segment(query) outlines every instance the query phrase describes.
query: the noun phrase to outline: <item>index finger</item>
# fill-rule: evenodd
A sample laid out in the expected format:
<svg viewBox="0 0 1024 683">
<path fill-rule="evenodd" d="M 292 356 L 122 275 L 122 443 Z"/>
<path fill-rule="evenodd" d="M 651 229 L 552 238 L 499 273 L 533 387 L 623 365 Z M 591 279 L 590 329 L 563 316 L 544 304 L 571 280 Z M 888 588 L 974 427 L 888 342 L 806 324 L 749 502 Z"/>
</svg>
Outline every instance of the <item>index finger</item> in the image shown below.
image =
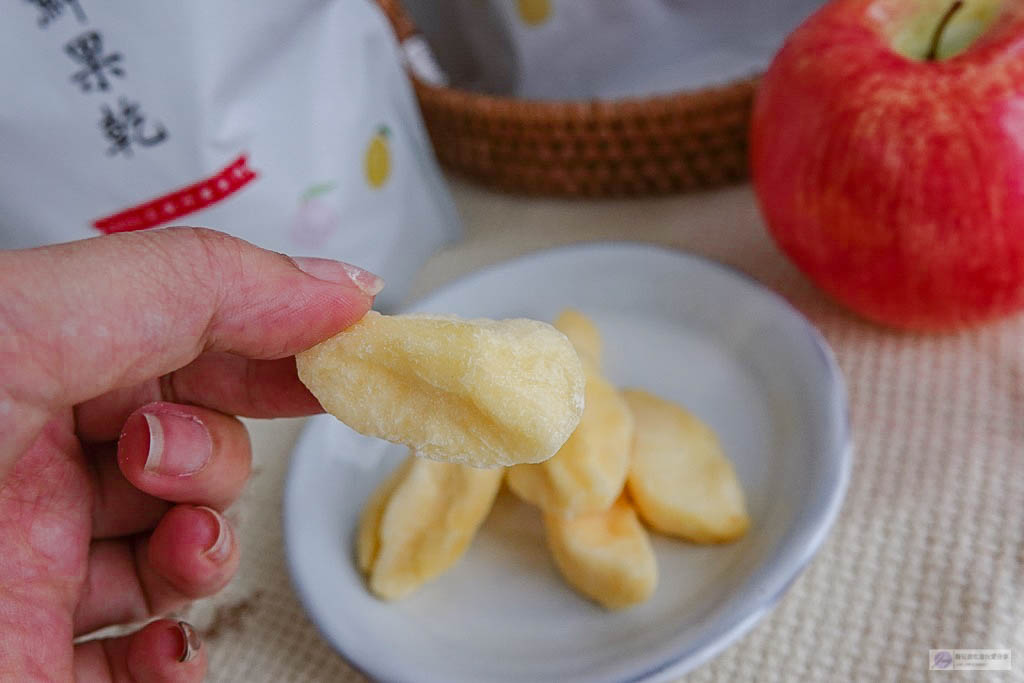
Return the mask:
<svg viewBox="0 0 1024 683">
<path fill-rule="evenodd" d="M 0 253 L 0 420 L 0 473 L 24 449 L 53 412 L 118 388 L 129 387 L 184 367 L 205 351 L 224 351 L 259 360 L 287 357 L 349 326 L 365 314 L 383 283 L 373 275 L 343 263 L 321 260 L 296 261 L 217 232 L 190 228 L 172 228 L 114 235 L 38 249 Z"/>
</svg>

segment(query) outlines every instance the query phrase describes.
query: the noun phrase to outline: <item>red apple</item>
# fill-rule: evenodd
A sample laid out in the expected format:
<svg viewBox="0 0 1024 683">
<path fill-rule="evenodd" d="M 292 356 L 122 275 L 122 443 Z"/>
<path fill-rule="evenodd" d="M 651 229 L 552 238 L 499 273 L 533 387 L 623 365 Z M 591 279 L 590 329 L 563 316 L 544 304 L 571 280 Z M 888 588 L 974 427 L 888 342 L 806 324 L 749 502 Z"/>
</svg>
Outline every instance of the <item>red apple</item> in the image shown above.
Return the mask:
<svg viewBox="0 0 1024 683">
<path fill-rule="evenodd" d="M 833 0 L 809 19 L 787 40 L 763 78 L 753 112 L 751 151 L 753 180 L 763 214 L 777 243 L 811 279 L 838 300 L 869 319 L 895 326 L 919 329 L 945 329 L 984 321 L 1024 308 L 1024 0 Z"/>
</svg>

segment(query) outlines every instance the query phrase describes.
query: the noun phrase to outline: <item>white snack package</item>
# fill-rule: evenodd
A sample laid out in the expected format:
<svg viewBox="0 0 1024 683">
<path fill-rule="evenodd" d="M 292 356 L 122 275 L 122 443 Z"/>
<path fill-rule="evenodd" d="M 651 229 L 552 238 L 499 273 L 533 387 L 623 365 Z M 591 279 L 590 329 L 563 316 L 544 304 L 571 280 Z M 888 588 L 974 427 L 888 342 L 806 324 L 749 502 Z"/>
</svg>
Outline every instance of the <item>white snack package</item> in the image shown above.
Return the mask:
<svg viewBox="0 0 1024 683">
<path fill-rule="evenodd" d="M 380 308 L 393 308 L 402 300 L 417 269 L 429 255 L 460 232 L 454 208 L 435 161 L 402 62 L 402 53 L 382 12 L 372 0 L 308 0 L 288 2 L 207 2 L 141 3 L 122 0 L 23 0 L 9 4 L 0 32 L 0 248 L 17 248 L 164 225 L 200 225 L 220 229 L 277 252 L 343 259 L 380 274 L 389 284 L 377 301 Z"/>
</svg>

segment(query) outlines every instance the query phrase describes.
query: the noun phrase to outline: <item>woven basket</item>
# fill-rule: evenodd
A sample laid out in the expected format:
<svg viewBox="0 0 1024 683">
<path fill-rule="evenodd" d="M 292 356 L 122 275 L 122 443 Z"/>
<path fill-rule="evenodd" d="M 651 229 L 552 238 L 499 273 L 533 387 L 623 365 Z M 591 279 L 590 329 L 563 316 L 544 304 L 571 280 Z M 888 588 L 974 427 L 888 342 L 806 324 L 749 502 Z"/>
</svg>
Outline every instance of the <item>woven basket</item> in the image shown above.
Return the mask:
<svg viewBox="0 0 1024 683">
<path fill-rule="evenodd" d="M 661 96 L 604 101 L 536 101 L 480 94 L 427 83 L 410 74 L 436 154 L 445 167 L 501 190 L 538 195 L 604 197 L 664 194 L 712 187 L 741 180 L 748 175 L 747 144 L 749 118 L 757 79 L 753 78 L 718 87 Z M 401 42 L 419 32 L 398 0 L 378 0 Z"/>
</svg>

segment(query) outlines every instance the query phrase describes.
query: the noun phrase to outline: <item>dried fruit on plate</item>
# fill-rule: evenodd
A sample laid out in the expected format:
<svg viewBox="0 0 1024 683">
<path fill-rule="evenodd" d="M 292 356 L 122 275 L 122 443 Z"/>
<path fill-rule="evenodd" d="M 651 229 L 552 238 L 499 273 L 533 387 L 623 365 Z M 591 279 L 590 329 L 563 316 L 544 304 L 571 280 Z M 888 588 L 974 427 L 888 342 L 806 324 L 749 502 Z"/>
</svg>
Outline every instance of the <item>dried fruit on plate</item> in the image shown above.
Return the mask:
<svg viewBox="0 0 1024 683">
<path fill-rule="evenodd" d="M 556 328 L 566 333 L 582 356 L 586 379 L 584 410 L 579 425 L 559 451 L 550 459 L 538 464 L 519 465 L 509 468 L 507 478 L 509 488 L 520 498 L 539 507 L 546 513 L 569 516 L 598 512 L 609 508 L 621 494 L 628 472 L 633 435 L 633 418 L 626 403 L 614 386 L 603 376 L 592 358 L 594 353 L 600 356 L 601 339 L 592 323 L 580 313 L 574 311 L 561 314 L 555 324 Z"/>
<path fill-rule="evenodd" d="M 715 543 L 735 540 L 745 533 L 750 524 L 741 487 L 732 464 L 726 457 L 713 430 L 679 405 L 640 390 L 625 390 L 623 394 L 635 418 L 635 436 L 627 489 L 638 512 L 645 522 L 657 531 L 699 543 Z"/>
<path fill-rule="evenodd" d="M 370 590 L 379 597 L 391 600 L 405 596 L 454 565 L 463 554 L 491 508 L 500 486 L 503 471 L 499 469 L 482 469 L 410 456 L 373 494 L 364 508 L 357 533 L 356 552 L 359 567 L 367 576 Z"/>
<path fill-rule="evenodd" d="M 571 518 L 545 514 L 544 520 L 549 548 L 558 568 L 568 583 L 583 594 L 609 609 L 620 609 L 645 601 L 656 589 L 658 573 L 656 562 L 648 535 L 628 501 L 623 496 L 607 511 Z"/>
<path fill-rule="evenodd" d="M 580 356 L 593 362 L 599 368 L 603 361 L 603 343 L 600 333 L 591 319 L 576 309 L 565 309 L 553 323 L 554 327 L 566 335 Z"/>
</svg>

